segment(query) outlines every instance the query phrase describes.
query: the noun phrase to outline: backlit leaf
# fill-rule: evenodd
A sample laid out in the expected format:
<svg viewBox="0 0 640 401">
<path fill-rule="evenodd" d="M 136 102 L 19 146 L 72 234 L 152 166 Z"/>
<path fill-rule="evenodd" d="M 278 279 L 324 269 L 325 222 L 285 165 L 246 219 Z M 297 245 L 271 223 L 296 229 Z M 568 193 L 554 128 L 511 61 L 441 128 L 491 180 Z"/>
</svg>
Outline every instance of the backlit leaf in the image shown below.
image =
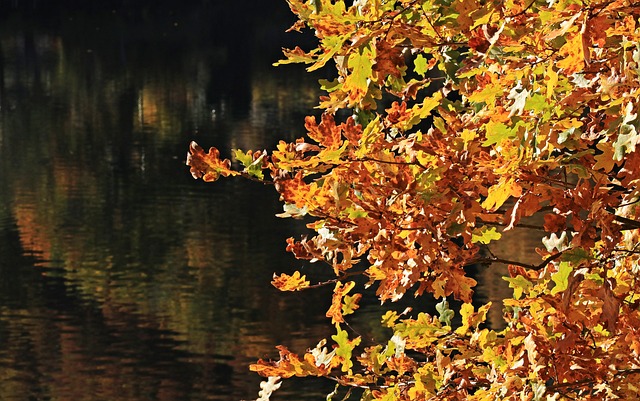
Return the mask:
<svg viewBox="0 0 640 401">
<path fill-rule="evenodd" d="M 346 294 L 354 288 L 355 282 L 351 281 L 344 284 L 341 282 L 337 282 L 332 297 L 332 304 L 325 316 L 332 318 L 332 323 L 340 323 L 344 322 L 343 311 L 347 311 L 347 314 L 352 313 L 358 307 L 357 303 L 360 298 L 358 295 L 348 298 L 343 304 L 343 298 L 347 296 Z"/>
<path fill-rule="evenodd" d="M 229 176 L 238 175 L 239 173 L 231 169 L 231 162 L 227 159 L 220 159 L 220 154 L 218 150 L 212 146 L 206 154 L 204 151 L 197 143 L 191 142 L 186 164 L 191 167 L 190 171 L 194 178 L 201 178 L 206 182 L 216 181 L 221 176 L 225 177 Z"/>
<path fill-rule="evenodd" d="M 475 243 L 489 244 L 492 240 L 498 240 L 502 237 L 501 233 L 497 232 L 495 227 L 482 226 L 473 230 L 472 235 L 472 242 Z"/>
<path fill-rule="evenodd" d="M 419 54 L 414 61 L 414 71 L 418 74 L 422 76 L 424 76 L 428 70 L 428 62 L 426 58 L 421 54 Z"/>
<path fill-rule="evenodd" d="M 569 75 L 584 70 L 585 66 L 585 58 L 584 56 L 585 52 L 583 46 L 583 38 L 581 33 L 574 33 L 560 49 L 559 53 L 562 59 L 556 64 L 558 68 L 562 69 L 564 74 Z"/>
<path fill-rule="evenodd" d="M 531 282 L 521 275 L 517 275 L 515 278 L 503 277 L 505 281 L 509 282 L 509 287 L 514 289 L 514 299 L 520 299 L 524 293 L 528 293 L 533 286 L 532 282 Z"/>
<path fill-rule="evenodd" d="M 283 273 L 278 276 L 274 274 L 272 282 L 272 285 L 282 291 L 297 291 L 306 288 L 310 285 L 310 282 L 306 280 L 306 275 L 301 275 L 299 271 L 295 271 L 292 276 L 284 273 Z"/>
<path fill-rule="evenodd" d="M 306 137 L 279 142 L 272 152 L 235 151 L 235 157 L 244 167 L 238 174 L 212 149 L 208 154 L 194 146 L 188 159 L 194 176 L 211 180 L 231 174 L 273 185 L 285 207 L 281 217 L 304 218 L 312 236 L 286 240 L 288 250 L 296 258 L 317 263 L 306 272 L 319 282 L 313 286 L 298 272 L 274 277 L 274 284 L 289 291 L 331 285 L 331 304 L 325 315 L 336 325 L 335 345 L 328 349 L 323 342 L 300 356 L 280 345 L 280 360 L 259 361 L 250 368 L 266 377 L 321 376 L 339 383 L 330 397 L 355 396 L 365 400 L 405 401 L 411 399 L 529 400 L 637 398 L 634 369 L 640 350 L 640 294 L 638 271 L 640 168 L 638 102 L 640 95 L 640 25 L 633 1 L 524 1 L 491 2 L 472 0 L 414 1 L 287 0 L 299 20 L 291 29 L 309 28 L 315 38 L 309 51 L 286 49 L 283 63 L 306 63 L 311 71 L 323 68 L 318 113 L 305 119 Z M 434 307 L 437 314 L 387 311 L 376 329 L 367 317 L 380 303 L 403 300 L 417 307 L 429 306 L 412 295 L 443 299 Z M 488 297 L 502 303 L 505 308 L 473 307 Z M 360 337 L 349 339 L 350 330 L 367 334 L 367 345 L 359 349 Z M 474 297 L 475 279 L 483 279 L 480 297 Z M 316 309 L 303 303 L 298 309 L 304 313 Z M 501 331 L 480 328 L 485 321 Z M 362 291 L 351 294 L 357 282 Z M 262 91 L 255 89 L 256 103 Z"/>
<path fill-rule="evenodd" d="M 500 181 L 496 184 L 489 188 L 487 198 L 482 202 L 482 207 L 488 210 L 495 210 L 502 206 L 509 198 L 520 196 L 522 191 L 521 186 L 516 182 L 514 178 L 507 178 L 501 177 Z"/>
<path fill-rule="evenodd" d="M 557 272 L 552 274 L 551 278 L 555 284 L 554 288 L 551 290 L 551 294 L 553 295 L 566 290 L 568 286 L 568 282 L 569 276 L 573 271 L 573 267 L 569 263 L 565 262 L 560 262 Z"/>
<path fill-rule="evenodd" d="M 341 329 L 339 325 L 336 325 L 337 333 L 331 337 L 337 344 L 336 355 L 341 356 L 343 361 L 342 366 L 342 372 L 351 372 L 351 368 L 353 367 L 353 363 L 351 359 L 352 353 L 355 347 L 359 345 L 361 341 L 361 337 L 357 337 L 353 340 L 349 340 L 347 331 Z"/>
</svg>

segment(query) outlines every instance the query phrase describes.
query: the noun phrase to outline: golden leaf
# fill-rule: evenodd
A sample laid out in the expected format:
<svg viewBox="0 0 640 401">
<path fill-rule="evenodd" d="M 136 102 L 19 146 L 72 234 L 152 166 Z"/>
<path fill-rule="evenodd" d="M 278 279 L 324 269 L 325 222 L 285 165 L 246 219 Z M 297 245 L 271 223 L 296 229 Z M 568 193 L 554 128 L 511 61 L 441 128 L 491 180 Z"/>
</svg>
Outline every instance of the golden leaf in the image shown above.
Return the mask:
<svg viewBox="0 0 640 401">
<path fill-rule="evenodd" d="M 298 291 L 305 288 L 309 287 L 310 282 L 306 280 L 306 275 L 301 275 L 300 271 L 295 271 L 291 276 L 284 273 L 278 276 L 274 274 L 271 284 L 281 291 Z"/>
</svg>

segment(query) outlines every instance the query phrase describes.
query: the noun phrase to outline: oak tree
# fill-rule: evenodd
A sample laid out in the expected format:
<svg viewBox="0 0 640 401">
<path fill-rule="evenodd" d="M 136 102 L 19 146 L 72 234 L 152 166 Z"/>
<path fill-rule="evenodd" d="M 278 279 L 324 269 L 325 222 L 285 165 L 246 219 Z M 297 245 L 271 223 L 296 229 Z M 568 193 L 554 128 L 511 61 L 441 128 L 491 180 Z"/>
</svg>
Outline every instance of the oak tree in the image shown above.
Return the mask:
<svg viewBox="0 0 640 401">
<path fill-rule="evenodd" d="M 325 314 L 335 326 L 335 334 L 300 355 L 279 344 L 277 360 L 259 360 L 249 368 L 266 378 L 259 397 L 266 400 L 288 377 L 318 376 L 336 381 L 336 390 L 365 400 L 636 399 L 640 394 L 640 147 L 640 118 L 640 5 L 627 0 L 359 0 L 350 5 L 341 0 L 287 0 L 298 19 L 291 31 L 310 29 L 318 40 L 315 49 L 286 49 L 279 64 L 305 63 L 308 71 L 334 67 L 337 78 L 319 82 L 326 94 L 318 100 L 323 116 L 305 118 L 306 135 L 293 142 L 281 141 L 273 151 L 234 151 L 237 169 L 214 148 L 207 151 L 192 142 L 187 162 L 194 177 L 213 182 L 221 176 L 241 176 L 273 184 L 284 205 L 283 218 L 307 217 L 313 236 L 287 239 L 287 251 L 313 265 L 302 273 L 274 275 L 273 285 L 286 292 L 317 287 L 312 274 L 330 269 L 334 279 L 320 284 L 334 286 L 331 306 Z M 432 312 L 381 313 L 381 324 L 393 334 L 379 344 L 367 345 L 347 325 L 366 291 L 373 291 L 384 306 L 407 296 L 433 295 L 440 302 Z M 503 301 L 504 328 L 488 328 L 485 323 L 490 304 L 473 304 L 475 280 L 469 273 L 469 265 L 491 270 L 497 263 L 508 264 L 506 280 L 514 295 Z M 532 252 L 540 257 L 536 264 L 496 256 L 491 248 L 532 216 L 540 217 L 544 238 Z M 356 276 L 364 277 L 366 285 L 357 285 Z M 447 300 L 461 300 L 453 310 Z"/>
</svg>

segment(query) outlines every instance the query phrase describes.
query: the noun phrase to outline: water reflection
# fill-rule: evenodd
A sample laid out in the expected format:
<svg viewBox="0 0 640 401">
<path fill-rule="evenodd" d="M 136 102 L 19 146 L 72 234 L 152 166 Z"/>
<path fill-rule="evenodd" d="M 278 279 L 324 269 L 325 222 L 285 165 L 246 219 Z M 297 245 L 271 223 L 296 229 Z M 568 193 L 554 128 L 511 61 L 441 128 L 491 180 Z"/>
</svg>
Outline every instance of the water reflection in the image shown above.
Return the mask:
<svg viewBox="0 0 640 401">
<path fill-rule="evenodd" d="M 297 70 L 273 71 L 270 66 L 279 50 L 279 43 L 264 55 L 264 31 L 284 30 L 288 25 L 259 26 L 234 38 L 233 46 L 215 38 L 215 8 L 181 9 L 166 17 L 107 13 L 71 16 L 55 27 L 9 17 L 0 32 L 0 276 L 0 391 L 3 400 L 48 399 L 107 400 L 187 400 L 256 398 L 259 378 L 247 371 L 248 363 L 272 353 L 274 344 L 285 343 L 299 351 L 329 332 L 323 316 L 327 298 L 320 291 L 293 298 L 280 294 L 268 284 L 273 272 L 286 270 L 292 259 L 284 253 L 283 238 L 301 230 L 301 226 L 273 217 L 280 208 L 273 190 L 238 181 L 222 182 L 214 186 L 192 181 L 183 162 L 191 138 L 222 148 L 272 148 L 277 138 L 299 136 L 304 114 L 314 106 L 317 96 L 314 82 Z M 313 392 L 302 385 L 294 397 Z"/>
</svg>

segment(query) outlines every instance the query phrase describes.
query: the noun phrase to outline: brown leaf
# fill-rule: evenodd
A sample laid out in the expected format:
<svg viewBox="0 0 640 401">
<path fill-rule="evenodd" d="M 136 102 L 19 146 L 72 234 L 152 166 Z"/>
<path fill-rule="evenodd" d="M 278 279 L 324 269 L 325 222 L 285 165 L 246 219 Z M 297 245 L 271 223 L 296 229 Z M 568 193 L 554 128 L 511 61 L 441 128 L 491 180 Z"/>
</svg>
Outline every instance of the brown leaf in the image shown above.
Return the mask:
<svg viewBox="0 0 640 401">
<path fill-rule="evenodd" d="M 192 141 L 187 156 L 186 164 L 191 167 L 190 172 L 195 179 L 201 178 L 205 181 L 208 182 L 216 181 L 220 176 L 225 176 L 223 177 L 238 175 L 239 173 L 231 169 L 231 161 L 228 159 L 220 159 L 220 152 L 212 146 L 207 153 L 194 141 Z"/>
<path fill-rule="evenodd" d="M 616 331 L 619 313 L 621 302 L 615 295 L 613 291 L 613 286 L 615 286 L 615 282 L 611 277 L 605 281 L 603 286 L 598 293 L 598 295 L 603 301 L 601 317 L 601 322 L 604 322 L 607 330 L 612 333 Z"/>
</svg>

